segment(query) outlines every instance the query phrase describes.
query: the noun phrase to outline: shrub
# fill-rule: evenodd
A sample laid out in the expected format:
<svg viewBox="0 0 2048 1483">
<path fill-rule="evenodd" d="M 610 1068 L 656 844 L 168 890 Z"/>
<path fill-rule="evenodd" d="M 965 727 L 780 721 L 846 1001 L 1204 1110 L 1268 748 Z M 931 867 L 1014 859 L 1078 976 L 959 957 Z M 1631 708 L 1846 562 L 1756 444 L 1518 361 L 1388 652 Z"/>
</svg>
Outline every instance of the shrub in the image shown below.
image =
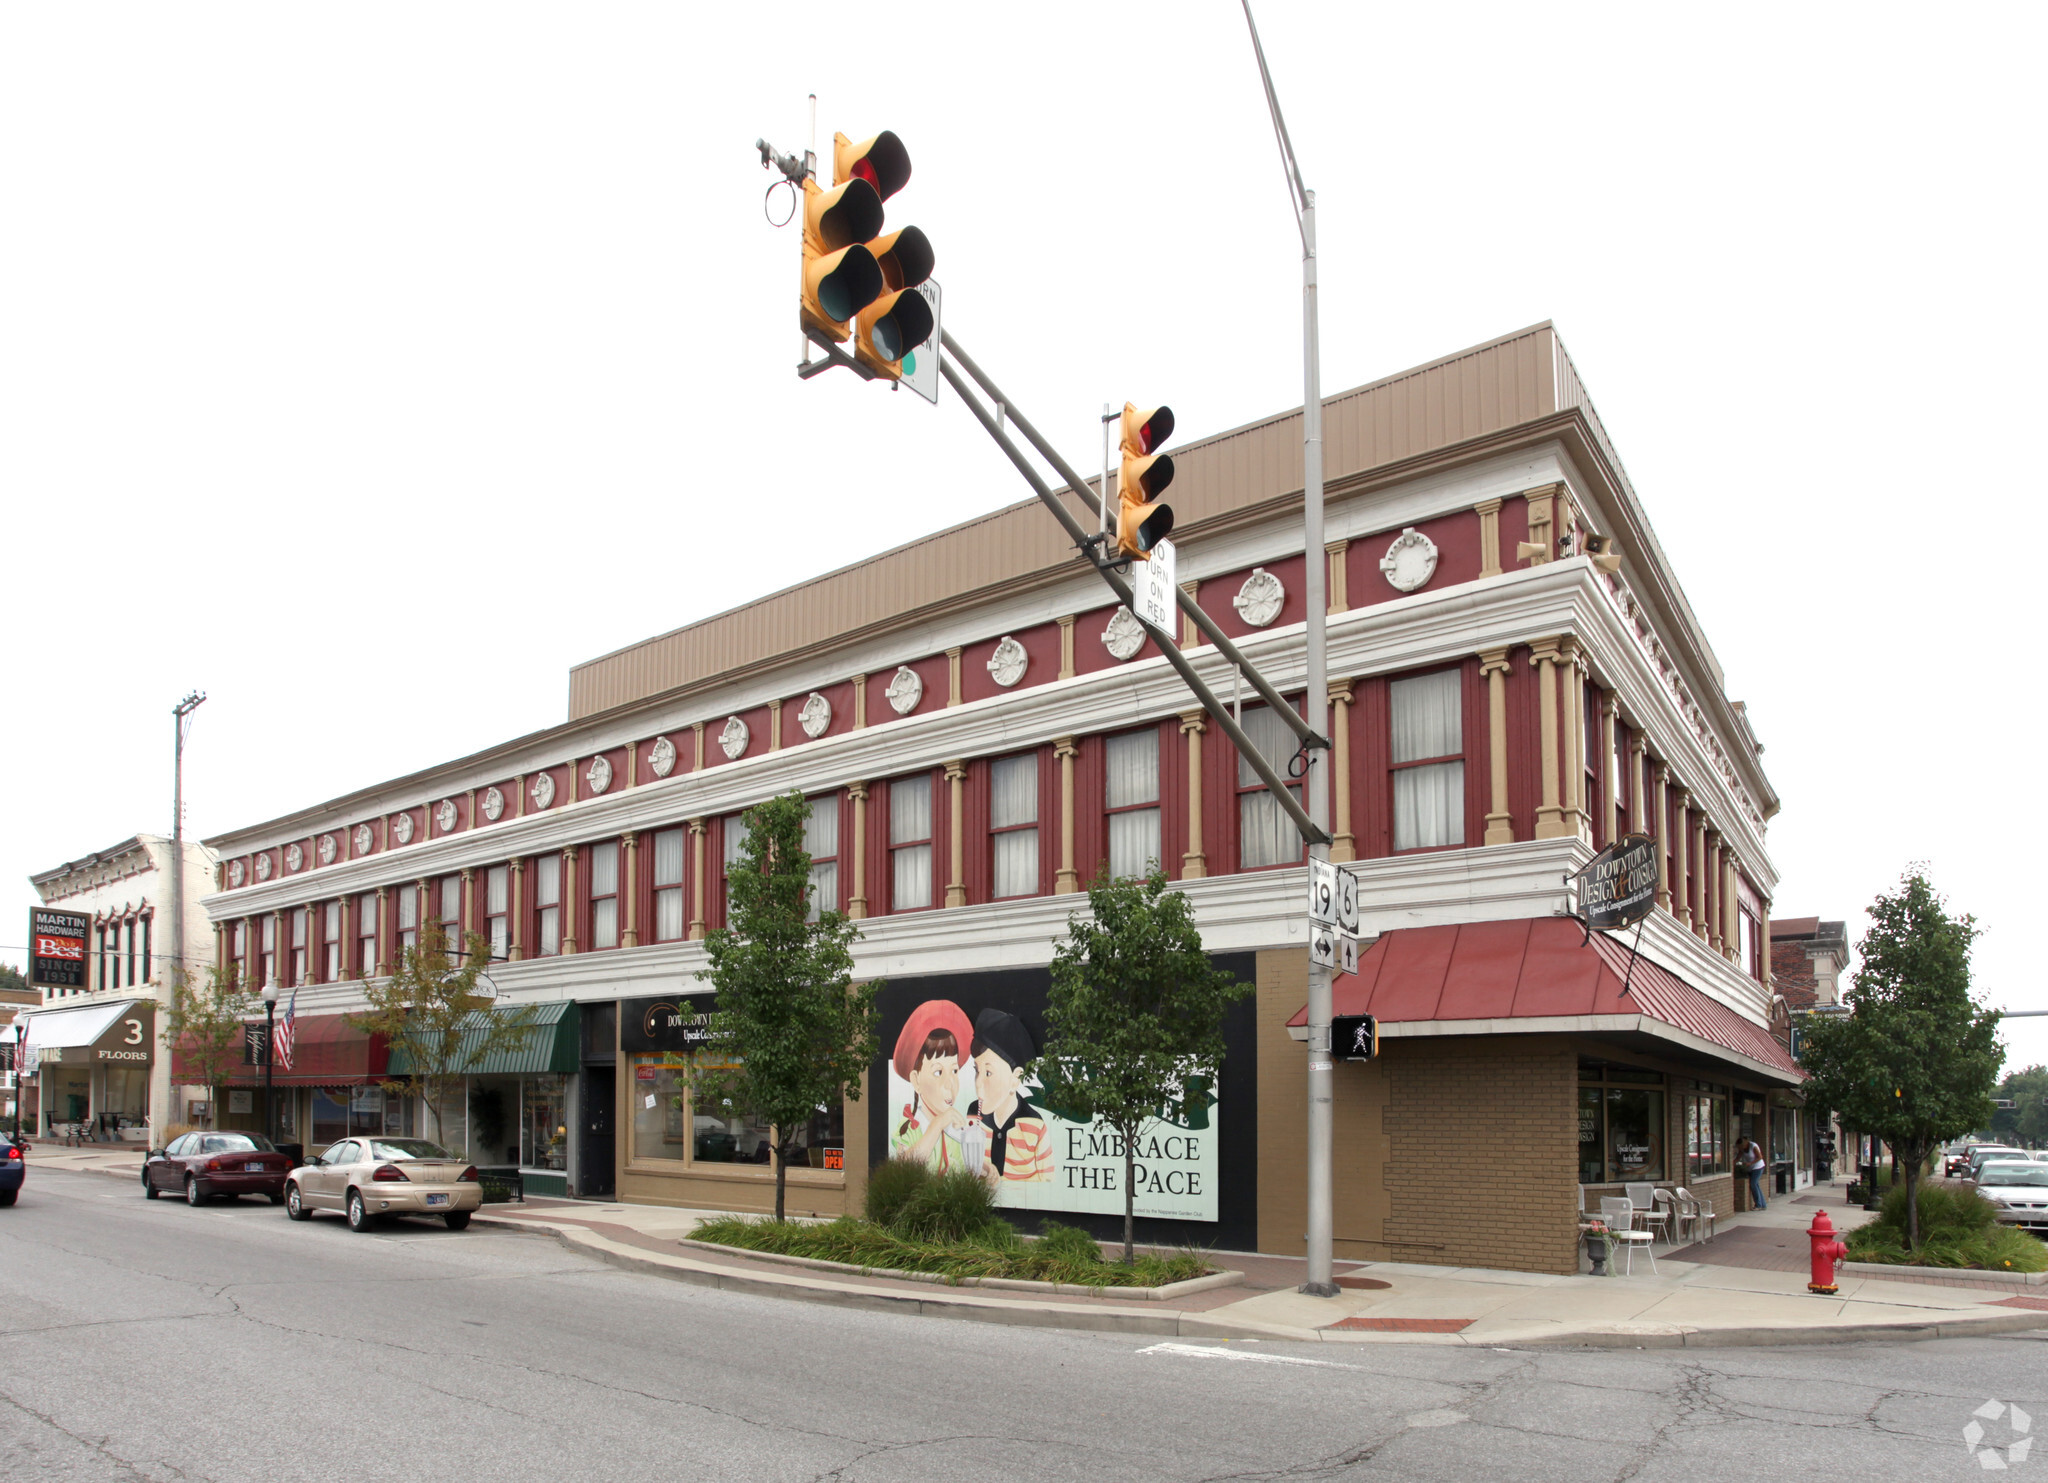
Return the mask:
<svg viewBox="0 0 2048 1483">
<path fill-rule="evenodd" d="M 880 1226 L 892 1226 L 910 1197 L 931 1181 L 931 1167 L 921 1160 L 894 1157 L 871 1170 L 864 1199 L 864 1210 L 868 1220 Z"/>
<path fill-rule="evenodd" d="M 995 1192 L 987 1180 L 964 1169 L 930 1173 L 924 1182 L 909 1192 L 888 1226 L 899 1235 L 911 1239 L 956 1243 L 977 1235 L 995 1221 Z"/>
<path fill-rule="evenodd" d="M 1909 1250 L 1905 1237 L 1905 1190 L 1902 1183 L 1884 1194 L 1878 1219 L 1848 1234 L 1849 1260 L 1957 1269 L 2027 1272 L 2048 1270 L 2048 1246 L 2025 1232 L 1998 1224 L 1994 1208 L 1973 1192 L 1938 1184 L 1921 1185 L 1917 1201 L 1922 1241 L 1918 1250 Z"/>
<path fill-rule="evenodd" d="M 1100 1246 L 1084 1230 L 1047 1218 L 1042 1224 L 1037 1249 L 1046 1255 L 1074 1261 L 1099 1264 L 1103 1260 Z"/>
<path fill-rule="evenodd" d="M 1972 1192 L 1940 1184 L 1921 1184 L 1917 1194 L 1919 1226 L 1925 1240 L 1943 1231 L 1975 1232 L 1987 1230 L 1996 1224 L 1996 1213 L 1989 1203 Z M 1906 1225 L 1906 1188 L 1903 1181 L 1887 1189 L 1881 1200 L 1878 1223 L 1891 1226 L 1903 1232 Z"/>
</svg>

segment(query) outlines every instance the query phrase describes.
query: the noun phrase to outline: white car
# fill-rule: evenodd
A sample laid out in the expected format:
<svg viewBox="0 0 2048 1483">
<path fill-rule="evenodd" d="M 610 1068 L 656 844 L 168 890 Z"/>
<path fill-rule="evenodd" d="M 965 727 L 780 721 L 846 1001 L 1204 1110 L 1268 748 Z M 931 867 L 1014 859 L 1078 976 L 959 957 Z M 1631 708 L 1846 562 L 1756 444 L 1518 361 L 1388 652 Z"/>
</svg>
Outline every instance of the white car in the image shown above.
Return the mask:
<svg viewBox="0 0 2048 1483">
<path fill-rule="evenodd" d="M 440 1215 L 450 1230 L 464 1230 L 483 1199 L 475 1165 L 425 1139 L 370 1136 L 344 1139 L 290 1172 L 284 1191 L 288 1214 L 295 1220 L 309 1220 L 317 1209 L 343 1212 L 351 1229 L 367 1233 L 383 1216 Z"/>
<path fill-rule="evenodd" d="M 1988 1162 L 1982 1167 L 1976 1185 L 1977 1192 L 1994 1206 L 2000 1223 L 2048 1234 L 2048 1162 L 2023 1159 Z"/>
</svg>

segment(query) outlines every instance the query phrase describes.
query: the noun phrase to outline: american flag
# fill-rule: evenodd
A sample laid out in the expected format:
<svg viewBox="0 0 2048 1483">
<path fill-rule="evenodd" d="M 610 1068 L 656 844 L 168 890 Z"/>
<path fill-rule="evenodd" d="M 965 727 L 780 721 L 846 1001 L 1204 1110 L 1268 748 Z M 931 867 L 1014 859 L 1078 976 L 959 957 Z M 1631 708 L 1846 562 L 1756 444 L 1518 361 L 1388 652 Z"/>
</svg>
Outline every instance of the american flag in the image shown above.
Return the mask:
<svg viewBox="0 0 2048 1483">
<path fill-rule="evenodd" d="M 275 1065 L 289 1071 L 293 1066 L 293 1044 L 296 990 L 295 988 L 281 1022 L 275 1027 L 274 1048 Z"/>
</svg>

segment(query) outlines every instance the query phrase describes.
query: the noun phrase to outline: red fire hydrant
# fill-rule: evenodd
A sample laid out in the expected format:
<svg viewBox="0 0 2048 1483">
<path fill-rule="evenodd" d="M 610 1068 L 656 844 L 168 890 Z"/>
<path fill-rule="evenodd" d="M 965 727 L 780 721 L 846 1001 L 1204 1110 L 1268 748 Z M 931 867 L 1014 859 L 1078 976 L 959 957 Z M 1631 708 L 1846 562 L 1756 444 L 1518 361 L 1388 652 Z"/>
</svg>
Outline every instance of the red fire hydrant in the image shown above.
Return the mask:
<svg viewBox="0 0 2048 1483">
<path fill-rule="evenodd" d="M 1807 1234 L 1811 1244 L 1811 1277 L 1809 1292 L 1830 1296 L 1838 1291 L 1834 1278 L 1834 1267 L 1847 1256 L 1847 1247 L 1839 1240 L 1825 1210 L 1820 1210 Z"/>
</svg>

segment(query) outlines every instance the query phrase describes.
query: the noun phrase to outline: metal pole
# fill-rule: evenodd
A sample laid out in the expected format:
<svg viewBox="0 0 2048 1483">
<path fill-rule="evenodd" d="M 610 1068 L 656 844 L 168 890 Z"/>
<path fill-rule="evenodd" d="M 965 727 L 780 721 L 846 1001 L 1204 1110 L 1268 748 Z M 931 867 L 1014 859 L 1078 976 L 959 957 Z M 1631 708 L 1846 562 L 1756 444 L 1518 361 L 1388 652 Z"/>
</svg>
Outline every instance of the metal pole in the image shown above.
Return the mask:
<svg viewBox="0 0 2048 1483">
<path fill-rule="evenodd" d="M 1098 489 L 1100 509 L 1100 531 L 1106 538 L 1111 527 L 1109 498 L 1110 494 L 1111 432 L 1110 427 L 1113 419 L 1112 404 L 1106 401 L 1103 406 L 1102 422 L 1103 444 L 1101 482 Z"/>
<path fill-rule="evenodd" d="M 173 852 L 171 875 L 171 981 L 174 985 L 185 969 L 184 855 L 182 844 L 182 754 L 188 716 L 206 699 L 204 693 L 195 691 L 189 694 L 174 707 L 174 787 Z"/>
<path fill-rule="evenodd" d="M 267 997 L 265 1001 L 266 1015 L 266 1036 L 264 1052 L 266 1115 L 266 1139 L 275 1144 L 275 1134 L 274 1081 L 273 1077 L 274 1049 L 275 997 Z"/>
</svg>

